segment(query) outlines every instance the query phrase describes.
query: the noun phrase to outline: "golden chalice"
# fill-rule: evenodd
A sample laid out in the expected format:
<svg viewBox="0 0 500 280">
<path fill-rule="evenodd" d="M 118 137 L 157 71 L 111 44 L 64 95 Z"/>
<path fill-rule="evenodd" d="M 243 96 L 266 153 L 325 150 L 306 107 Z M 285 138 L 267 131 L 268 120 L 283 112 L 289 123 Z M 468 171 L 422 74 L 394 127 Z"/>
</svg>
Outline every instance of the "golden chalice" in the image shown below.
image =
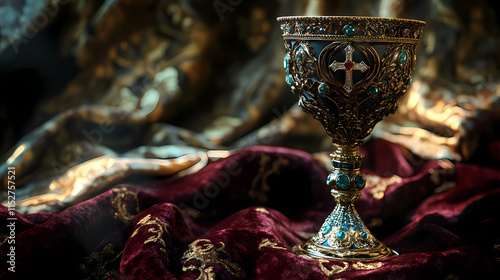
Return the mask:
<svg viewBox="0 0 500 280">
<path fill-rule="evenodd" d="M 322 123 L 328 135 L 332 137 L 336 150 L 330 155 L 333 168 L 326 181 L 336 202 L 334 210 L 327 218 L 315 236 L 293 248 L 294 253 L 303 256 L 315 258 L 332 258 L 346 260 L 357 260 L 378 259 L 397 254 L 374 237 L 359 216 L 353 204 L 361 196 L 361 191 L 365 186 L 365 178 L 360 172 L 362 157 L 357 151 L 364 140 L 380 120 L 397 110 L 398 100 L 406 91 L 411 81 L 410 75 L 415 68 L 416 46 L 421 36 L 425 22 L 415 20 L 348 16 L 344 17 L 322 16 L 320 17 L 281 17 L 277 19 L 281 25 L 286 51 L 284 59 L 284 67 L 287 73 L 286 81 L 291 87 L 293 93 L 299 95 L 299 106 Z"/>
</svg>

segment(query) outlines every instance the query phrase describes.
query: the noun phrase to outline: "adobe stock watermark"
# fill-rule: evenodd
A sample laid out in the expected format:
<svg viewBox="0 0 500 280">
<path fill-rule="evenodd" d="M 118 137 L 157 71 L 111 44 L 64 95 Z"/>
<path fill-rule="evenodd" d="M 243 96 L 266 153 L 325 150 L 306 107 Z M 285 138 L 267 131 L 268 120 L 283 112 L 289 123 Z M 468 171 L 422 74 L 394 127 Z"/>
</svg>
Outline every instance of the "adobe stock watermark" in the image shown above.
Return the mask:
<svg viewBox="0 0 500 280">
<path fill-rule="evenodd" d="M 224 13 L 228 12 L 232 12 L 235 8 L 243 2 L 243 0 L 214 0 L 212 3 L 215 10 L 221 22 L 222 21 L 224 20 Z"/>
<path fill-rule="evenodd" d="M 16 225 L 17 217 L 15 217 L 16 201 L 16 171 L 15 167 L 8 167 L 7 188 L 8 195 L 7 204 L 8 210 L 7 227 L 7 231 L 9 234 L 6 241 L 9 246 L 7 256 L 8 270 L 11 272 L 15 272 L 16 264 L 16 241 L 15 237 L 16 233 Z"/>
<path fill-rule="evenodd" d="M 67 4 L 71 0 L 55 0 L 57 1 L 48 2 L 32 19 L 28 19 L 30 21 L 21 32 L 20 34 L 1 34 L 7 38 L 15 53 L 19 53 L 19 46 L 22 44 L 26 44 L 43 28 L 56 16 L 59 10 L 59 5 Z"/>
</svg>

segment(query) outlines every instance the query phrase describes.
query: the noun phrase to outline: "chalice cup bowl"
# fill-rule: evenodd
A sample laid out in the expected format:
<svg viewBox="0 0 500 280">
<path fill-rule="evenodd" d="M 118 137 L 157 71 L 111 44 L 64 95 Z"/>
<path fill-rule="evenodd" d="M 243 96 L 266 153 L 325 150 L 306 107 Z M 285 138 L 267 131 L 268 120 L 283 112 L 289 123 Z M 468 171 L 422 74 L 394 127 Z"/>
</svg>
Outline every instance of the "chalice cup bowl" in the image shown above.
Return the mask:
<svg viewBox="0 0 500 280">
<path fill-rule="evenodd" d="M 277 19 L 281 26 L 286 52 L 284 59 L 284 67 L 287 73 L 285 78 L 293 93 L 299 96 L 299 106 L 305 111 L 321 122 L 337 149 L 330 155 L 333 169 L 326 179 L 336 203 L 334 210 L 327 218 L 319 230 L 311 239 L 295 246 L 292 250 L 298 255 L 313 258 L 329 258 L 347 260 L 371 260 L 392 256 L 397 254 L 374 237 L 361 219 L 354 206 L 354 202 L 359 198 L 366 183 L 365 177 L 360 172 L 362 157 L 357 151 L 364 140 L 380 120 L 397 110 L 398 100 L 407 90 L 411 81 L 411 73 L 415 69 L 416 47 L 425 25 L 423 21 L 403 19 L 347 16 L 343 17 L 329 16 L 317 17 L 281 17 Z"/>
</svg>

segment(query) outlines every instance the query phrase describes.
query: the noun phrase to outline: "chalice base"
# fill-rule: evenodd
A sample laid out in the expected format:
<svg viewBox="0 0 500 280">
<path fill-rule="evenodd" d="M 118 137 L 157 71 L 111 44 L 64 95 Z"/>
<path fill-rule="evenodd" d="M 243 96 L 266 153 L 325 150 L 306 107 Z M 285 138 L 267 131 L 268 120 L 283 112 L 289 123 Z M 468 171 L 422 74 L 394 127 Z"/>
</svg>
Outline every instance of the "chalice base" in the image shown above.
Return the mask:
<svg viewBox="0 0 500 280">
<path fill-rule="evenodd" d="M 398 255 L 395 251 L 387 247 L 381 242 L 374 237 L 359 216 L 354 206 L 354 202 L 361 196 L 361 191 L 342 191 L 332 190 L 332 194 L 337 204 L 332 212 L 327 218 L 316 235 L 310 239 L 293 247 L 292 252 L 300 256 L 311 258 L 321 258 L 358 261 L 361 260 L 373 260 Z"/>
<path fill-rule="evenodd" d="M 312 238 L 302 243 L 297 245 L 292 248 L 293 253 L 302 257 L 311 258 L 337 259 L 347 261 L 375 260 L 398 255 L 398 253 L 381 243 L 372 248 L 366 249 L 333 248 L 316 244 Z"/>
</svg>

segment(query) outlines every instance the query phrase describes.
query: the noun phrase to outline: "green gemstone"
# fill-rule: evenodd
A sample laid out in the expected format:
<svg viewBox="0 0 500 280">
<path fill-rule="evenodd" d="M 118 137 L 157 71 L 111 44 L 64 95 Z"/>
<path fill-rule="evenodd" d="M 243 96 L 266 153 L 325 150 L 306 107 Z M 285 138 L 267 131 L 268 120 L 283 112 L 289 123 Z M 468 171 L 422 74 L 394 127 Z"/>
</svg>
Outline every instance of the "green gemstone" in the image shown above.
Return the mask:
<svg viewBox="0 0 500 280">
<path fill-rule="evenodd" d="M 377 96 L 377 95 L 379 91 L 378 87 L 374 85 L 372 85 L 368 87 L 368 93 L 373 97 Z"/>
<path fill-rule="evenodd" d="M 337 236 L 337 239 L 344 240 L 346 237 L 346 233 L 343 231 L 339 231 L 336 236 Z"/>
<path fill-rule="evenodd" d="M 354 35 L 356 32 L 355 28 L 353 26 L 349 25 L 345 25 L 343 28 L 343 31 L 345 35 L 350 36 Z"/>
<path fill-rule="evenodd" d="M 408 60 L 408 52 L 404 49 L 402 49 L 399 54 L 399 62 L 400 66 L 405 66 Z"/>
<path fill-rule="evenodd" d="M 293 83 L 293 78 L 291 74 L 287 74 L 289 75 L 286 75 L 286 83 L 291 86 Z"/>
<path fill-rule="evenodd" d="M 302 50 L 298 51 L 296 55 L 296 59 L 297 63 L 301 64 L 303 62 L 303 58 L 304 54 Z"/>
<path fill-rule="evenodd" d="M 324 84 L 320 84 L 318 87 L 318 92 L 321 96 L 325 96 L 328 92 L 329 90 L 328 86 Z"/>
<path fill-rule="evenodd" d="M 290 58 L 289 54 L 286 54 L 283 60 L 283 66 L 287 73 L 288 71 L 289 73 L 289 66 Z"/>
<path fill-rule="evenodd" d="M 341 174 L 337 177 L 336 182 L 336 184 L 340 189 L 345 190 L 348 188 L 350 182 L 350 178 L 346 175 L 345 174 Z"/>
<path fill-rule="evenodd" d="M 364 179 L 363 175 L 359 174 L 355 177 L 354 181 L 356 189 L 363 189 L 365 185 L 365 177 Z"/>
</svg>

